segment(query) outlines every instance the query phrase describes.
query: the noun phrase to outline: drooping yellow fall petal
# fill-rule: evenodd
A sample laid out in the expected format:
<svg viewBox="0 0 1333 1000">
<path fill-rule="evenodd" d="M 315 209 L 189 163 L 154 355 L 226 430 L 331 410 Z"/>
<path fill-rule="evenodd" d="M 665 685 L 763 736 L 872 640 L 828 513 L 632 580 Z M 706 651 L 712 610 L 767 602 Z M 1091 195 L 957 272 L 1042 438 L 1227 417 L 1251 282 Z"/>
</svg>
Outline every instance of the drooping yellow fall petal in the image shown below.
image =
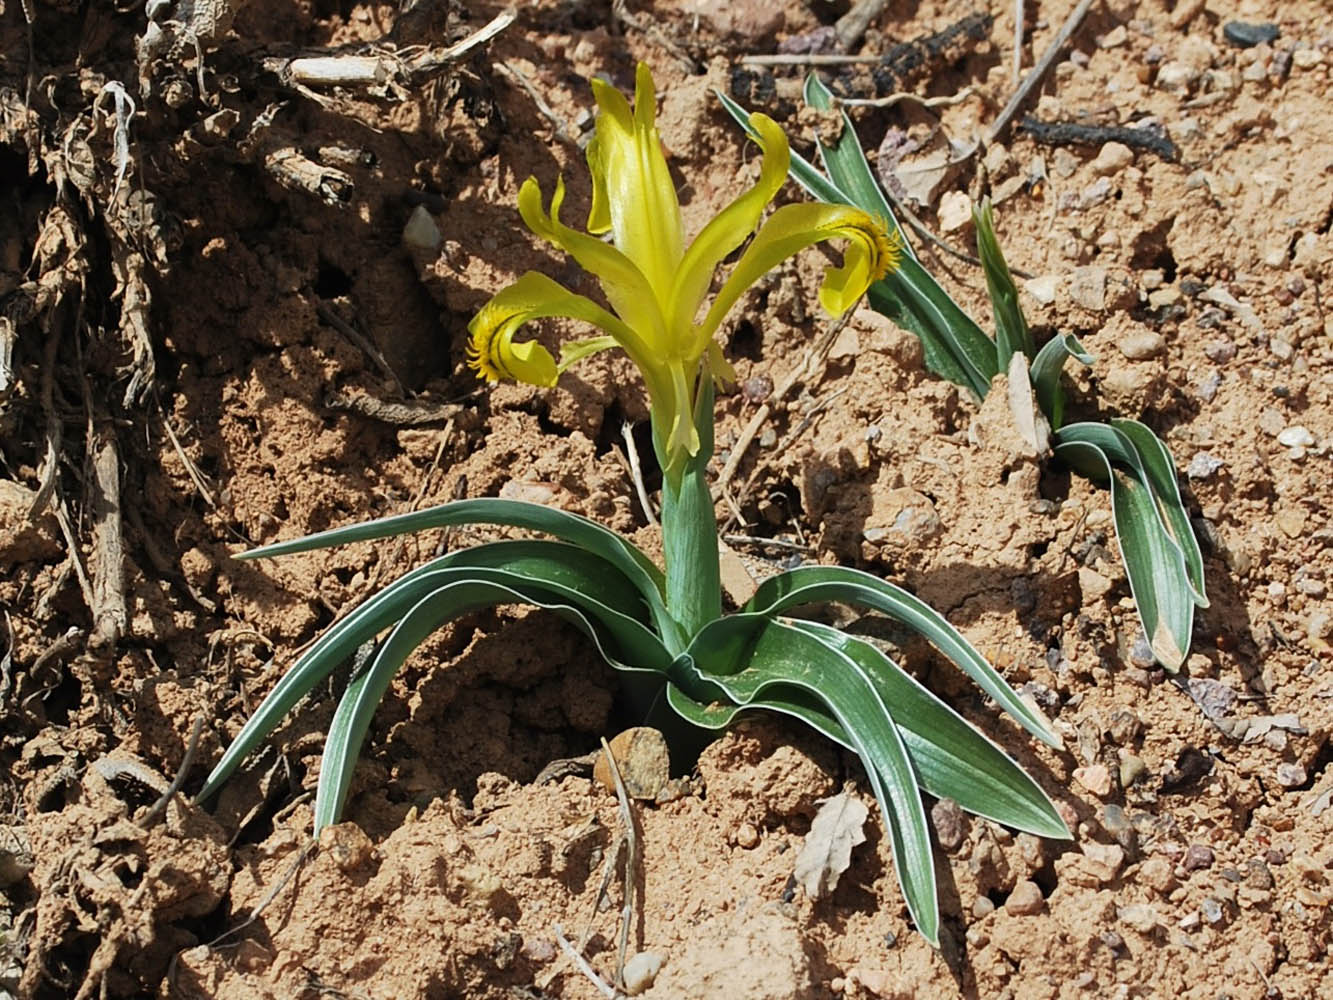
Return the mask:
<svg viewBox="0 0 1333 1000">
<path fill-rule="evenodd" d="M 598 108 L 595 139 L 589 148 L 589 164 L 594 176 L 594 202 L 589 221 L 590 233 L 605 232 L 609 226 L 616 247 L 635 263 L 646 278 L 664 315 L 669 307 L 668 298 L 683 251 L 683 232 L 678 199 L 662 149 L 655 118 L 656 92 L 648 66 L 640 62 L 636 74 L 635 106 L 632 110 L 622 93 L 596 77 L 591 82 Z"/>
<path fill-rule="evenodd" d="M 668 318 L 668 328 L 687 337 L 689 342 L 681 347 L 686 356 L 700 354 L 707 339 L 700 341 L 693 333 L 694 320 L 700 305 L 707 293 L 718 265 L 753 233 L 765 209 L 785 182 L 790 160 L 788 141 L 781 128 L 768 116 L 756 112 L 750 116 L 750 127 L 762 150 L 760 178 L 752 188 L 737 198 L 710 221 L 687 249 L 676 274 L 671 296 L 671 312 Z"/>
<path fill-rule="evenodd" d="M 539 318 L 562 317 L 582 320 L 602 329 L 639 364 L 642 353 L 637 337 L 625 323 L 589 299 L 571 292 L 541 273 L 528 272 L 487 302 L 468 325 L 471 338 L 468 354 L 469 364 L 488 381 L 510 378 L 531 384 L 548 387 L 555 385 L 560 370 L 550 352 L 534 341 L 514 342 L 513 337 L 524 324 Z"/>
<path fill-rule="evenodd" d="M 797 252 L 816 243 L 839 238 L 848 239 L 842 268 L 828 268 L 820 293 L 821 303 L 833 315 L 840 315 L 853 305 L 873 282 L 880 279 L 897 264 L 902 244 L 889 236 L 882 224 L 867 213 L 849 206 L 823 203 L 804 203 L 780 207 L 761 227 L 718 293 L 696 335 L 710 340 L 722 319 L 743 293 L 763 275 Z"/>
</svg>

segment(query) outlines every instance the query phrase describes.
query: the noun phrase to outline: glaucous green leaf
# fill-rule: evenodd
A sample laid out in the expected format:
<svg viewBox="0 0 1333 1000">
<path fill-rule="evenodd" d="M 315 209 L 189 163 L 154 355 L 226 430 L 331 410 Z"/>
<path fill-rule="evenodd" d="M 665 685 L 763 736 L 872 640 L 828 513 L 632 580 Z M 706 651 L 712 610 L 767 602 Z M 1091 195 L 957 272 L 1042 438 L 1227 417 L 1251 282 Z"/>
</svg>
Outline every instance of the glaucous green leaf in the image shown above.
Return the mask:
<svg viewBox="0 0 1333 1000">
<path fill-rule="evenodd" d="M 581 595 L 586 606 L 598 606 L 600 621 L 638 668 L 665 676 L 671 657 L 646 624 L 647 616 L 637 590 L 623 574 L 605 560 L 576 546 L 542 540 L 502 541 L 450 553 L 408 573 L 364 601 L 347 616 L 333 623 L 290 667 L 244 725 L 208 777 L 199 799 L 209 797 L 281 722 L 296 704 L 368 641 L 404 617 L 426 594 L 460 580 L 496 579 L 490 575 L 503 570 L 504 580 L 521 579 Z"/>
<path fill-rule="evenodd" d="M 1117 540 L 1134 601 L 1154 656 L 1167 670 L 1178 671 L 1188 655 L 1195 605 L 1182 551 L 1166 531 L 1157 503 L 1141 469 L 1123 461 L 1113 461 L 1109 451 L 1077 430 L 1099 425 L 1076 424 L 1065 427 L 1056 435 L 1055 454 L 1086 475 L 1109 485 Z"/>
<path fill-rule="evenodd" d="M 418 646 L 441 626 L 467 612 L 498 604 L 525 604 L 552 611 L 569 620 L 590 638 L 608 663 L 619 670 L 640 670 L 641 663 L 632 667 L 623 661 L 619 642 L 615 637 L 618 613 L 583 593 L 596 587 L 579 588 L 541 582 L 528 575 L 497 570 L 473 570 L 473 577 L 451 572 L 447 581 L 431 590 L 404 614 L 379 648 L 370 666 L 350 683 L 339 704 L 327 736 L 317 790 L 314 822 L 315 832 L 339 820 L 370 723 L 394 675 Z M 647 660 L 663 662 L 668 656 L 659 643 L 659 653 Z M 564 571 L 560 574 L 567 582 L 570 574 Z"/>
<path fill-rule="evenodd" d="M 867 573 L 847 568 L 818 566 L 798 568 L 769 578 L 762 583 L 744 610 L 767 615 L 781 614 L 797 607 L 824 602 L 837 601 L 874 609 L 907 625 L 926 638 L 967 674 L 1024 728 L 1047 744 L 1059 748 L 1063 743 L 1042 713 L 1019 696 L 1000 675 L 942 615 L 907 591 Z"/>
<path fill-rule="evenodd" d="M 585 517 L 533 503 L 493 498 L 456 501 L 424 510 L 367 521 L 268 545 L 237 555 L 241 559 L 255 559 L 308 551 L 326 547 L 444 527 L 471 524 L 487 524 L 517 527 L 540 532 L 582 547 L 602 557 L 627 577 L 649 606 L 654 624 L 674 653 L 685 646 L 685 635 L 666 610 L 663 574 L 647 556 L 620 535 Z"/>
<path fill-rule="evenodd" d="M 939 928 L 937 888 L 924 809 L 917 788 L 917 779 L 904 743 L 877 690 L 855 661 L 805 632 L 779 620 L 760 615 L 742 614 L 716 620 L 703 628 L 673 666 L 673 675 L 695 689 L 712 687 L 731 703 L 747 708 L 764 703 L 768 690 L 799 689 L 818 699 L 841 728 L 854 752 L 861 758 L 883 814 L 894 853 L 896 870 L 906 903 L 920 932 L 937 947 Z M 734 656 L 739 649 L 744 657 L 739 666 Z"/>
<path fill-rule="evenodd" d="M 1037 399 L 1038 407 L 1047 418 L 1053 431 L 1058 430 L 1063 423 L 1064 395 L 1061 378 L 1066 361 L 1071 357 L 1088 366 L 1095 360 L 1072 334 L 1056 335 L 1041 348 L 1031 366 L 1030 375 Z"/>
<path fill-rule="evenodd" d="M 986 281 L 996 326 L 995 344 L 998 370 L 1007 371 L 1013 354 L 1020 352 L 1032 359 L 1035 353 L 1035 345 L 1020 303 L 1018 291 L 995 234 L 992 205 L 989 198 L 984 198 L 980 205 L 973 207 L 973 218 L 976 231 L 978 251 Z"/>
</svg>

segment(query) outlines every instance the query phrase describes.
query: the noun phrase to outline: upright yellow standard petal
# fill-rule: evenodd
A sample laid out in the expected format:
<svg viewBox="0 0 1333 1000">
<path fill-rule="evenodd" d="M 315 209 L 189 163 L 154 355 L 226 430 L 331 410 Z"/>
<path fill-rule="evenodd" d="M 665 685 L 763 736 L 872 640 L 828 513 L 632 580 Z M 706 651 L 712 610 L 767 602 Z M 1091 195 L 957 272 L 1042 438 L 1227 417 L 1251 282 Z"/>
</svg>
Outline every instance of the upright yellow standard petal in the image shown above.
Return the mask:
<svg viewBox="0 0 1333 1000">
<path fill-rule="evenodd" d="M 880 222 L 861 210 L 848 206 L 823 203 L 804 203 L 781 207 L 766 221 L 744 253 L 716 297 L 697 335 L 710 340 L 726 314 L 743 293 L 763 275 L 799 251 L 816 243 L 839 238 L 848 239 L 843 267 L 827 269 L 820 291 L 821 304 L 833 315 L 840 315 L 853 305 L 873 282 L 878 280 L 896 266 L 901 252 L 901 244 L 888 234 Z"/>
<path fill-rule="evenodd" d="M 615 246 L 633 262 L 648 280 L 660 310 L 666 314 L 674 276 L 684 250 L 680 209 L 655 122 L 656 91 L 647 65 L 640 63 L 636 75 L 635 107 L 631 109 L 624 96 L 604 81 L 594 78 L 591 82 L 599 111 L 594 142 L 589 151 L 589 164 L 594 174 L 594 202 L 589 224 L 592 233 L 611 229 Z"/>
<path fill-rule="evenodd" d="M 613 308 L 635 332 L 640 342 L 639 355 L 650 356 L 661 351 L 667 339 L 664 320 L 648 281 L 635 263 L 613 246 L 561 223 L 558 216 L 566 193 L 563 180 L 558 178 L 549 211 L 543 210 L 541 190 L 535 178 L 528 178 L 520 188 L 518 205 L 521 217 L 532 231 L 568 253 L 586 270 L 596 276 Z"/>
<path fill-rule="evenodd" d="M 762 150 L 760 177 L 751 189 L 738 197 L 707 224 L 686 251 L 676 275 L 671 297 L 671 313 L 668 319 L 668 327 L 688 339 L 681 349 L 687 356 L 700 354 L 708 342 L 707 336 L 701 339 L 693 334 L 694 320 L 719 264 L 754 232 L 765 209 L 785 182 L 790 160 L 789 146 L 785 134 L 771 118 L 759 112 L 750 116 L 750 125 Z"/>
</svg>

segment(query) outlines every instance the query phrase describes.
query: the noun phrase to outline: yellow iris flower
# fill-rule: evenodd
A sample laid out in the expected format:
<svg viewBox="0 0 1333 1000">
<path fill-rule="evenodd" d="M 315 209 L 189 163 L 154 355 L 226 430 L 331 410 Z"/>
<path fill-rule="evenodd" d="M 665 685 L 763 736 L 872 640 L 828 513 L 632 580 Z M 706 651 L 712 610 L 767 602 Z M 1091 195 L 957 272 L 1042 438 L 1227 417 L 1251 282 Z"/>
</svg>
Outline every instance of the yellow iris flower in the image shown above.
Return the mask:
<svg viewBox="0 0 1333 1000">
<path fill-rule="evenodd" d="M 764 211 L 784 182 L 789 164 L 789 146 L 782 129 L 765 114 L 752 113 L 749 124 L 763 151 L 759 182 L 715 216 L 686 248 L 680 210 L 656 128 L 656 91 L 647 65 L 638 64 L 634 108 L 619 91 L 598 79 L 591 80 L 598 109 L 594 137 L 586 150 L 594 189 L 587 234 L 565 226 L 558 218 L 566 189 L 559 179 L 547 210 L 536 178 L 526 179 L 518 195 L 519 212 L 530 230 L 567 252 L 598 279 L 614 313 L 537 272 L 528 272 L 485 304 L 470 324 L 469 362 L 486 380 L 511 379 L 551 387 L 561 372 L 590 353 L 621 347 L 643 374 L 669 469 L 677 468 L 701 446 L 692 415 L 702 361 L 715 378 L 735 379 L 713 338 L 724 316 L 750 286 L 785 259 L 815 243 L 839 237 L 849 240 L 842 267 L 827 270 L 819 295 L 825 310 L 839 316 L 898 262 L 900 248 L 878 220 L 855 208 L 823 203 L 792 204 L 778 208 L 755 234 Z M 602 335 L 566 344 L 559 363 L 538 342 L 513 340 L 524 323 L 546 317 L 575 318 L 601 329 Z M 730 272 L 702 319 L 697 318 L 720 263 L 754 233 L 754 238 Z M 611 244 L 597 237 L 610 232 Z"/>
</svg>

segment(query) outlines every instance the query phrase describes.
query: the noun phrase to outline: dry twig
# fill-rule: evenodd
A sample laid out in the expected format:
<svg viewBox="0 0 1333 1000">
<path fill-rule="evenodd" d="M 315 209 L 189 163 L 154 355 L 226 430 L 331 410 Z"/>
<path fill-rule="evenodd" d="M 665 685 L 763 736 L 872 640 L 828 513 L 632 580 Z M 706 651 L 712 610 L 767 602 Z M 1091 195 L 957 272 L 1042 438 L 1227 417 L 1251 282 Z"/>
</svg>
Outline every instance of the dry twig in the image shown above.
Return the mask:
<svg viewBox="0 0 1333 1000">
<path fill-rule="evenodd" d="M 204 722 L 203 714 L 196 716 L 188 743 L 177 774 L 171 783 L 158 799 L 138 821 L 138 826 L 147 830 L 165 811 L 170 801 L 182 788 L 192 764 Z"/>
<path fill-rule="evenodd" d="M 640 503 L 649 524 L 654 526 L 658 523 L 643 479 L 640 461 L 629 422 L 622 425 L 622 437 L 626 449 L 632 480 Z"/>
<path fill-rule="evenodd" d="M 1016 90 L 987 133 L 987 143 L 993 142 L 1004 132 L 1019 109 L 1041 82 L 1087 14 L 1095 0 L 1082 0 L 1070 14 L 1049 47 Z"/>
</svg>

